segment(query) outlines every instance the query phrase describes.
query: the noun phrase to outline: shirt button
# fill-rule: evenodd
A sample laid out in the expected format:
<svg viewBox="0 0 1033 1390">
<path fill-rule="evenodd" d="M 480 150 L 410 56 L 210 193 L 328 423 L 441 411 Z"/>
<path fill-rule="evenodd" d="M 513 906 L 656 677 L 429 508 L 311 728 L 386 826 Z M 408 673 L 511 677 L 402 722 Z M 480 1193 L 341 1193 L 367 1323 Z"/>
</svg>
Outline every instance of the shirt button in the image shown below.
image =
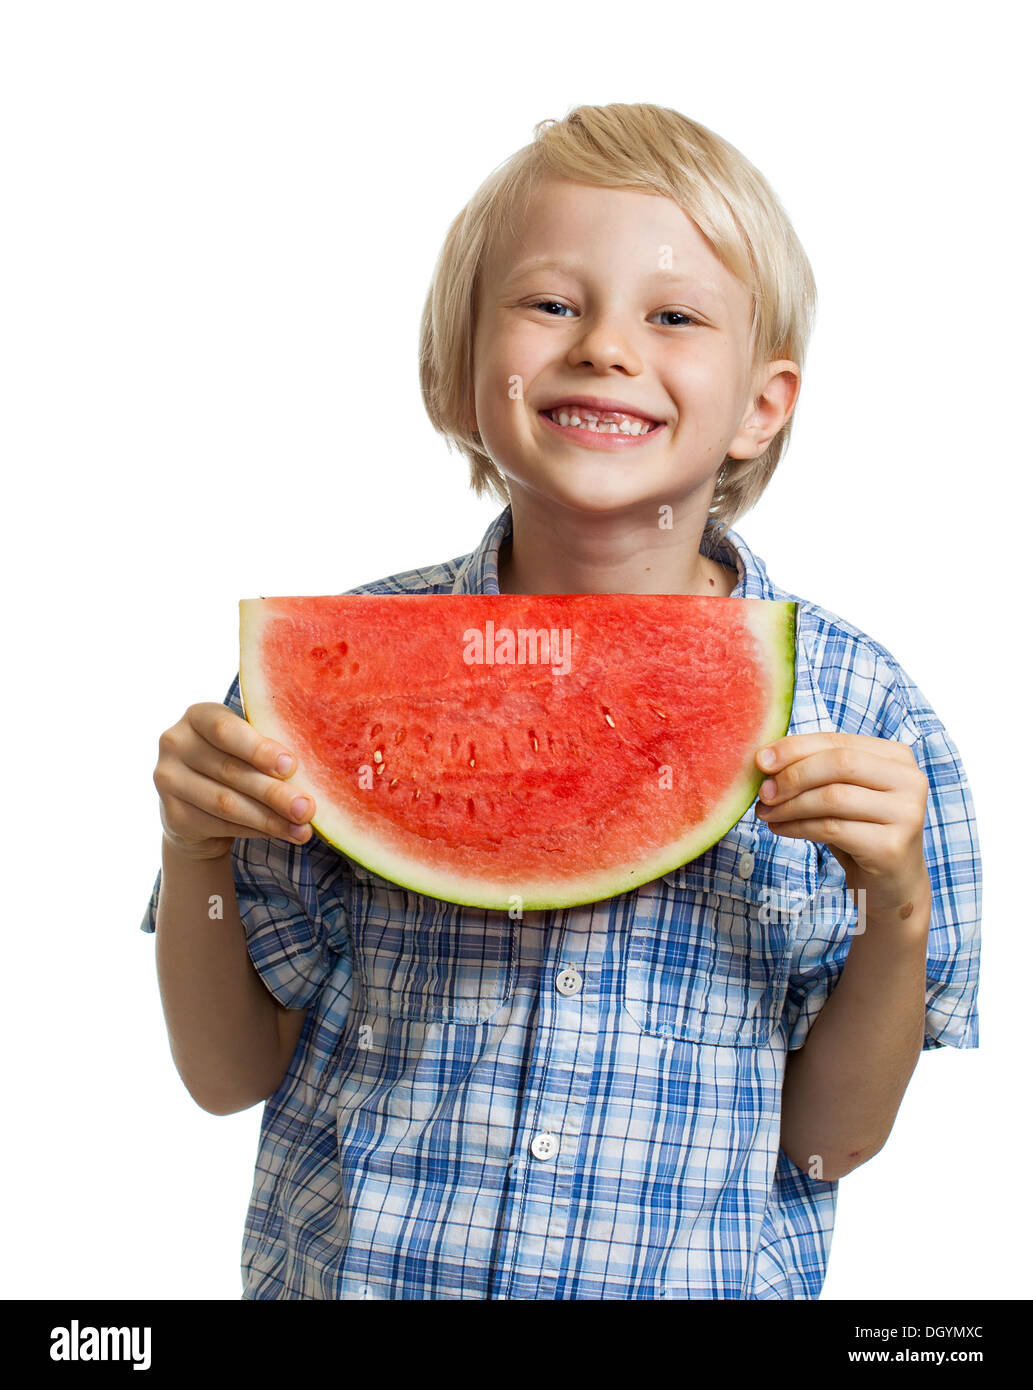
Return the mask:
<svg viewBox="0 0 1033 1390">
<path fill-rule="evenodd" d="M 543 1160 L 552 1158 L 558 1150 L 558 1137 L 550 1133 L 538 1134 L 531 1142 L 530 1149 L 535 1157 Z"/>
<path fill-rule="evenodd" d="M 556 986 L 560 993 L 568 996 L 579 992 L 583 983 L 583 978 L 575 969 L 567 967 L 556 977 Z"/>
<path fill-rule="evenodd" d="M 738 873 L 740 877 L 745 879 L 751 877 L 754 867 L 754 857 L 752 853 L 748 851 L 744 851 L 740 856 L 738 862 Z"/>
</svg>

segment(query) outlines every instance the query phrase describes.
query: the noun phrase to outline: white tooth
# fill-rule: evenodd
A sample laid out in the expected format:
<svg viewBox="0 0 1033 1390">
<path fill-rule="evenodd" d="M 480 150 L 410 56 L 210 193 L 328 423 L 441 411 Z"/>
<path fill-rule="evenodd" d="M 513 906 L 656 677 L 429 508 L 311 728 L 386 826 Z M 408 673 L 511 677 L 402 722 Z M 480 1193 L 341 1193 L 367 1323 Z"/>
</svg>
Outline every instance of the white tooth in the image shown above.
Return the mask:
<svg viewBox="0 0 1033 1390">
<path fill-rule="evenodd" d="M 606 432 L 613 433 L 619 432 L 617 424 L 610 422 L 606 427 Z"/>
<path fill-rule="evenodd" d="M 585 427 L 594 432 L 598 432 L 599 426 L 598 421 L 591 418 L 587 420 Z"/>
<path fill-rule="evenodd" d="M 633 432 L 632 426 L 632 422 L 626 419 L 621 421 L 618 428 L 620 432 L 627 434 Z"/>
<path fill-rule="evenodd" d="M 576 427 L 581 425 L 581 421 L 580 417 L 575 414 L 570 416 L 570 424 Z"/>
<path fill-rule="evenodd" d="M 565 412 L 561 411 L 559 415 L 559 421 L 562 426 L 567 426 L 570 422 L 570 416 Z"/>
</svg>

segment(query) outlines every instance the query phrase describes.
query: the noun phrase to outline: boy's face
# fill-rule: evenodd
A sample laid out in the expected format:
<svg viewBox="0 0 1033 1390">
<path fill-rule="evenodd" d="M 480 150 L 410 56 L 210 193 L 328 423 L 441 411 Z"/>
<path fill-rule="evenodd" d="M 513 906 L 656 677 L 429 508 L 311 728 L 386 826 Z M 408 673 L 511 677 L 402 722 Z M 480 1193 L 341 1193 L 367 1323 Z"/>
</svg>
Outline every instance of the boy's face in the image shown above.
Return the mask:
<svg viewBox="0 0 1033 1390">
<path fill-rule="evenodd" d="M 791 412 L 800 379 L 794 363 L 779 362 L 751 372 L 750 293 L 721 263 L 693 221 L 671 200 L 631 190 L 602 188 L 552 179 L 539 187 L 523 224 L 512 237 L 492 249 L 479 288 L 474 349 L 475 426 L 515 497 L 601 515 L 688 502 L 702 524 L 723 459 L 758 457 Z M 553 426 L 541 412 L 575 394 L 619 402 L 662 424 L 648 435 L 600 433 Z"/>
</svg>

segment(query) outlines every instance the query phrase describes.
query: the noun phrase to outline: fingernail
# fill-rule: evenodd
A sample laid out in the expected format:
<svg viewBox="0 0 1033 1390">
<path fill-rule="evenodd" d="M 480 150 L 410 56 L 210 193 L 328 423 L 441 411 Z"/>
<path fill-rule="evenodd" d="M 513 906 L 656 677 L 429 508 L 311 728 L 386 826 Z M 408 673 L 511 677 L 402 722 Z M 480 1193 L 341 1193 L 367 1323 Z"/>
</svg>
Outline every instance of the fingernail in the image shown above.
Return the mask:
<svg viewBox="0 0 1033 1390">
<path fill-rule="evenodd" d="M 761 751 L 758 756 L 758 760 L 763 768 L 772 768 L 776 760 L 774 750 L 768 748 Z"/>
<path fill-rule="evenodd" d="M 290 771 L 293 764 L 293 760 L 288 754 L 281 754 L 277 760 L 276 766 L 277 772 L 281 775 L 287 775 Z"/>
<path fill-rule="evenodd" d="M 291 815 L 294 820 L 299 821 L 303 819 L 308 812 L 309 804 L 307 800 L 303 797 L 299 797 L 292 802 L 291 807 Z"/>
<path fill-rule="evenodd" d="M 774 779 L 768 778 L 763 783 L 760 789 L 760 795 L 765 798 L 773 796 L 776 790 L 776 783 Z"/>
</svg>

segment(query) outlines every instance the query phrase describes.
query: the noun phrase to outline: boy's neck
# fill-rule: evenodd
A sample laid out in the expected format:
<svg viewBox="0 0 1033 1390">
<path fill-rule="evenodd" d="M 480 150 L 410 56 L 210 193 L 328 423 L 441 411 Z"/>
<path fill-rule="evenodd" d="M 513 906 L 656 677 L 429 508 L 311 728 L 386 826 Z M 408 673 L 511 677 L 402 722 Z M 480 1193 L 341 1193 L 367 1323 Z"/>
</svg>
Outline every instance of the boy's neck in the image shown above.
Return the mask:
<svg viewBox="0 0 1033 1390">
<path fill-rule="evenodd" d="M 498 583 L 500 593 L 537 594 L 568 593 L 593 593 L 692 594 L 728 597 L 739 581 L 736 571 L 698 553 L 702 530 L 687 539 L 684 524 L 675 543 L 671 532 L 644 538 L 633 531 L 617 534 L 594 531 L 575 534 L 555 528 L 520 527 L 514 514 L 512 543 L 504 543 L 498 554 Z"/>
</svg>

